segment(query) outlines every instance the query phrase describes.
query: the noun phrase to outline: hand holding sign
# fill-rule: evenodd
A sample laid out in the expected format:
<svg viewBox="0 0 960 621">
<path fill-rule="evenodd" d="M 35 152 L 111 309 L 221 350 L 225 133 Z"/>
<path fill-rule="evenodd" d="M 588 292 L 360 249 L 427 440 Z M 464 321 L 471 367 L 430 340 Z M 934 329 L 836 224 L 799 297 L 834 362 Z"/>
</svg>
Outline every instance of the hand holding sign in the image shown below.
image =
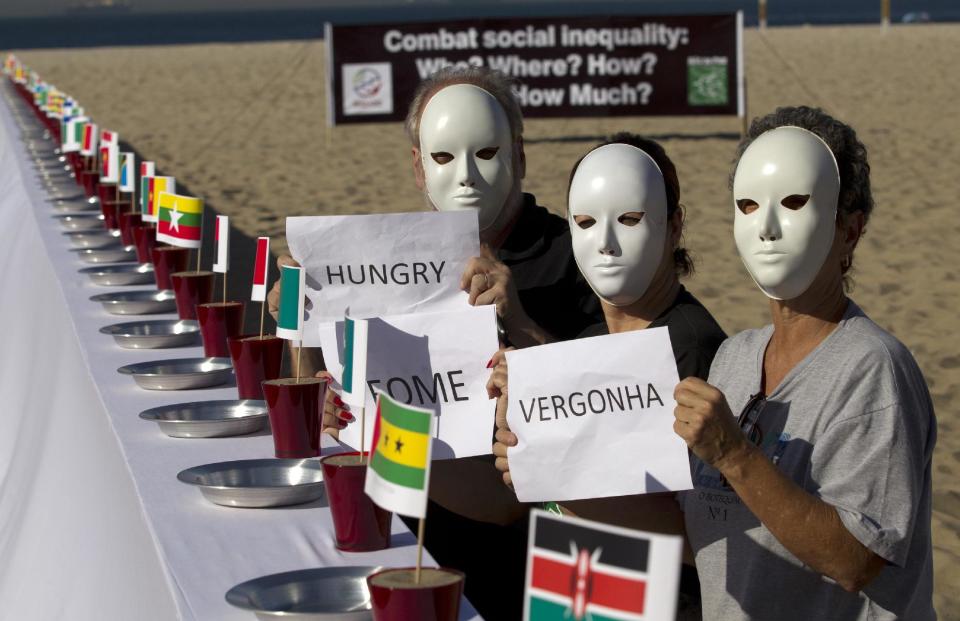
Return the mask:
<svg viewBox="0 0 960 621">
<path fill-rule="evenodd" d="M 512 487 L 512 481 L 510 473 L 507 452 L 507 448 L 517 445 L 517 436 L 510 431 L 506 418 L 508 402 L 508 371 L 506 357 L 506 351 L 513 351 L 514 347 L 499 350 L 491 360 L 492 372 L 487 384 L 487 391 L 489 396 L 497 399 L 495 424 L 496 424 L 495 442 L 492 449 L 495 458 L 495 467 L 501 472 L 505 484 Z"/>
<path fill-rule="evenodd" d="M 701 379 L 690 376 L 678 384 L 674 393 L 676 402 L 674 430 L 687 444 L 690 449 L 700 460 L 722 472 L 725 465 L 743 455 L 750 445 L 737 423 L 722 392 Z"/>
</svg>

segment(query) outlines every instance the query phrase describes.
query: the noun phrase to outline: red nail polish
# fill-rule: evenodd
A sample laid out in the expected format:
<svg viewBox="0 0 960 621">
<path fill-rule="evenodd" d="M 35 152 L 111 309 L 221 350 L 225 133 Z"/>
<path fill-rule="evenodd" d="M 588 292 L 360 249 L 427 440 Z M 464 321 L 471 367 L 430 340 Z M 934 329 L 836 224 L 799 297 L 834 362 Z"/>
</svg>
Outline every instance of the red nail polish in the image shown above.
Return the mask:
<svg viewBox="0 0 960 621">
<path fill-rule="evenodd" d="M 344 403 L 340 397 L 338 396 L 334 396 L 334 400 L 333 400 L 335 405 L 340 406 L 344 405 Z"/>
<path fill-rule="evenodd" d="M 342 412 L 339 416 L 342 420 L 348 421 L 352 421 L 356 418 L 353 415 L 348 412 Z"/>
<path fill-rule="evenodd" d="M 494 364 L 494 358 L 491 358 L 488 362 L 486 366 L 486 368 L 493 368 Z"/>
</svg>

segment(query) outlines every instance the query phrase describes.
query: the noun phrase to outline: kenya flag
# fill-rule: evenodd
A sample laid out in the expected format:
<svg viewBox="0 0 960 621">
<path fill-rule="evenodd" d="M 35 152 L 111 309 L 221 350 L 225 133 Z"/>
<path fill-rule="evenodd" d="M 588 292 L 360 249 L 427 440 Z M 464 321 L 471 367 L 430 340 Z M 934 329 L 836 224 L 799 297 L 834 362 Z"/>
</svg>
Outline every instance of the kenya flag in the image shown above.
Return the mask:
<svg viewBox="0 0 960 621">
<path fill-rule="evenodd" d="M 524 619 L 540 621 L 621 621 L 674 619 L 679 583 L 680 556 L 682 549 L 681 538 L 649 534 L 535 510 L 532 514 L 528 555 Z"/>
</svg>

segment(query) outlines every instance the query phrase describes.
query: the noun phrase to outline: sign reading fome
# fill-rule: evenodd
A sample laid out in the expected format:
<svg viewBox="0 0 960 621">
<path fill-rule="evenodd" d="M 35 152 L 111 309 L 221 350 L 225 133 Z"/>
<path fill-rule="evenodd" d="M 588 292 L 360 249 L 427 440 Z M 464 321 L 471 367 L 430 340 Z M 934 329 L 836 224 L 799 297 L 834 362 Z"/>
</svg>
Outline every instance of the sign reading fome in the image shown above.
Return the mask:
<svg viewBox="0 0 960 621">
<path fill-rule="evenodd" d="M 517 94 L 525 117 L 660 115 L 744 115 L 742 32 L 742 13 L 731 14 L 641 17 L 635 16 L 584 18 L 487 19 L 455 22 L 345 26 L 326 25 L 328 116 L 330 124 L 402 121 L 417 84 L 443 67 L 475 65 L 496 69 L 518 80 Z"/>
</svg>

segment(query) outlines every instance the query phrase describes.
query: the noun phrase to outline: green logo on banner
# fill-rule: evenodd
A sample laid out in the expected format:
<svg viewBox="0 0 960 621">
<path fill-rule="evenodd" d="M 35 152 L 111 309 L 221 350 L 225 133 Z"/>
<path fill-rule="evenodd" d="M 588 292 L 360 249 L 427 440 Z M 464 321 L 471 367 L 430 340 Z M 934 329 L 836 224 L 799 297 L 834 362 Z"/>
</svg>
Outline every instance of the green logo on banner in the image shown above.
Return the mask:
<svg viewBox="0 0 960 621">
<path fill-rule="evenodd" d="M 726 105 L 729 100 L 728 61 L 726 57 L 687 57 L 687 92 L 688 104 L 692 106 L 703 106 Z"/>
</svg>

